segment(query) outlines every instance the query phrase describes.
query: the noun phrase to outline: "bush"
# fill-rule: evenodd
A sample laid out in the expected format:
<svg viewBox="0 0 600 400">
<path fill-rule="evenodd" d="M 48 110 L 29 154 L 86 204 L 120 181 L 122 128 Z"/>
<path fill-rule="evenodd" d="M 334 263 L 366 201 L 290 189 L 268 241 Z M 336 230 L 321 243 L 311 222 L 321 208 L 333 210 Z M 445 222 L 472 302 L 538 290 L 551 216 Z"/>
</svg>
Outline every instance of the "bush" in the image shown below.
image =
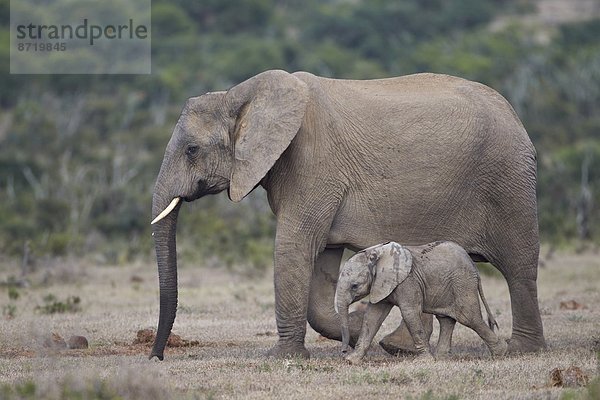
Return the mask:
<svg viewBox="0 0 600 400">
<path fill-rule="evenodd" d="M 57 297 L 52 294 L 47 294 L 43 299 L 44 305 L 40 306 L 36 306 L 35 310 L 43 314 L 67 313 L 68 312 L 73 313 L 82 310 L 80 305 L 81 301 L 78 296 L 71 296 L 67 297 L 65 301 L 61 301 L 57 299 Z"/>
<path fill-rule="evenodd" d="M 520 15 L 535 9 L 529 3 L 493 0 L 319 1 L 232 0 L 174 1 L 153 1 L 152 75 L 134 76 L 87 75 L 21 76 L 8 74 L 9 46 L 0 47 L 0 84 L 0 252 L 20 259 L 27 241 L 38 257 L 90 254 L 117 263 L 148 256 L 152 246 L 149 221 L 152 188 L 167 143 L 185 99 L 212 90 L 222 90 L 266 69 L 306 70 L 321 75 L 348 78 L 378 78 L 425 71 L 455 74 L 489 84 L 507 97 L 517 110 L 538 151 L 538 198 L 541 238 L 555 243 L 572 241 L 581 235 L 577 205 L 580 197 L 581 159 L 591 152 L 589 183 L 592 199 L 597 199 L 600 152 L 595 139 L 600 126 L 597 106 L 600 102 L 600 46 L 598 39 L 600 19 L 561 25 L 551 33 L 517 23 L 500 30 L 491 30 L 488 24 L 506 11 Z M 274 237 L 274 219 L 263 196 L 233 207 L 223 195 L 201 200 L 195 217 L 183 209 L 179 240 L 184 255 L 195 258 L 218 257 L 228 264 L 268 265 L 271 256 L 266 257 Z M 595 201 L 589 211 L 589 241 L 600 238 L 600 208 Z M 9 21 L 9 1 L 0 0 L 0 20 Z M 8 24 L 0 25 L 0 42 L 9 44 Z M 541 32 L 548 42 L 538 41 Z"/>
</svg>

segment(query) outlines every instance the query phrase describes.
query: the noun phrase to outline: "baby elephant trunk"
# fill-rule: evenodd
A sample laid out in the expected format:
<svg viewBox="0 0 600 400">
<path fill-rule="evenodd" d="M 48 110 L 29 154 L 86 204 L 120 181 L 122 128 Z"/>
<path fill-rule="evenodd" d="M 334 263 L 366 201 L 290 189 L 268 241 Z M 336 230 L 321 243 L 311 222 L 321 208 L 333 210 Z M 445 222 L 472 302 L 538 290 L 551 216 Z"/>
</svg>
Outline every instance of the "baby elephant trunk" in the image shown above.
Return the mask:
<svg viewBox="0 0 600 400">
<path fill-rule="evenodd" d="M 349 347 L 350 336 L 349 331 L 349 316 L 348 318 L 349 310 L 349 304 L 343 301 L 339 301 L 336 297 L 336 310 L 338 313 L 340 318 L 342 339 L 342 353 L 346 353 L 348 351 Z"/>
<path fill-rule="evenodd" d="M 342 353 L 346 353 L 349 349 L 349 343 L 350 337 L 348 323 L 348 310 L 347 308 L 340 314 L 341 320 L 342 342 Z"/>
</svg>

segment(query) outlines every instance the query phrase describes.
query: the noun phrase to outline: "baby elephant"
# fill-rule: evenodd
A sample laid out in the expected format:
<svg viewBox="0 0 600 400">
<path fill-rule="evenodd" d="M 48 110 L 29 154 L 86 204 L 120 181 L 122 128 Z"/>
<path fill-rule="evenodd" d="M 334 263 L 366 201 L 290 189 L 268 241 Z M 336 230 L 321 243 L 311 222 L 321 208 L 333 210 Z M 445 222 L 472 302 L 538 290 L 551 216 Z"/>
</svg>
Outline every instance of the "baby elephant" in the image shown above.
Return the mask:
<svg viewBox="0 0 600 400">
<path fill-rule="evenodd" d="M 335 293 L 335 308 L 341 318 L 342 330 L 343 352 L 347 351 L 349 341 L 348 310 L 351 303 L 368 295 L 370 300 L 355 349 L 347 358 L 351 363 L 359 363 L 364 356 L 377 332 L 394 305 L 398 306 L 418 351 L 422 356 L 431 357 L 429 346 L 420 316 L 422 312 L 436 315 L 440 325 L 440 331 L 436 356 L 449 355 L 453 330 L 456 321 L 472 329 L 485 341 L 493 356 L 502 356 L 508 345 L 493 332 L 493 327 L 497 326 L 484 297 L 477 269 L 464 249 L 455 243 L 446 241 L 432 243 L 418 247 L 408 246 L 404 247 L 394 242 L 371 247 L 357 253 L 342 266 Z M 481 314 L 478 293 L 487 311 L 489 326 L 485 324 Z"/>
</svg>

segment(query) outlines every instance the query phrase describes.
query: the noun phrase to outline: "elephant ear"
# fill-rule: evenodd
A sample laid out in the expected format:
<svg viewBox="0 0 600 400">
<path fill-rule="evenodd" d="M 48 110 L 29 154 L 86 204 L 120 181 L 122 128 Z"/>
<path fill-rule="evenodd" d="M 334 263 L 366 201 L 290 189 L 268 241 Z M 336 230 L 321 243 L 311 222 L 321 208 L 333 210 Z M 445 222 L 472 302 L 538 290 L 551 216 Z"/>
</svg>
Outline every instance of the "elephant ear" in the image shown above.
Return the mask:
<svg viewBox="0 0 600 400">
<path fill-rule="evenodd" d="M 412 257 L 409 251 L 395 242 L 391 242 L 381 247 L 381 254 L 374 267 L 374 279 L 370 293 L 370 302 L 374 304 L 380 302 L 385 298 L 402 282 L 406 279 L 412 268 Z"/>
<path fill-rule="evenodd" d="M 251 192 L 272 167 L 289 145 L 299 130 L 306 110 L 309 96 L 306 84 L 291 74 L 280 70 L 274 70 L 261 73 L 235 86 L 228 91 L 225 98 L 231 116 L 237 118 L 232 137 L 234 149 L 234 160 L 230 179 L 229 196 L 232 201 L 238 202 Z"/>
</svg>

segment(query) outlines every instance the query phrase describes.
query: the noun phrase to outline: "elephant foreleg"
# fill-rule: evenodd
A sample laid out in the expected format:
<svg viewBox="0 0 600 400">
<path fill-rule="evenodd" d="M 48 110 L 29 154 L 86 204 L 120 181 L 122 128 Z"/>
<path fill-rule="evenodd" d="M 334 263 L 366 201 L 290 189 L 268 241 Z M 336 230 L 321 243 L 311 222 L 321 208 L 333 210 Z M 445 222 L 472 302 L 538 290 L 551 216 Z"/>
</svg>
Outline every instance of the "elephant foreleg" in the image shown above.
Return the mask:
<svg viewBox="0 0 600 400">
<path fill-rule="evenodd" d="M 268 356 L 279 357 L 298 357 L 309 358 L 309 353 L 304 344 L 306 331 L 307 309 L 311 272 L 309 256 L 294 244 L 288 244 L 276 243 L 274 262 L 275 309 L 279 341 L 269 352 Z"/>
<path fill-rule="evenodd" d="M 424 328 L 422 317 L 417 309 L 412 309 L 410 304 L 402 304 L 400 307 L 403 320 L 409 332 L 413 339 L 413 344 L 415 348 L 415 353 L 420 356 L 431 357 L 430 350 L 429 339 Z"/>
<path fill-rule="evenodd" d="M 311 284 L 308 307 L 308 321 L 312 328 L 325 337 L 336 340 L 341 340 L 341 331 L 339 318 L 334 309 L 334 298 L 341 260 L 343 253 L 343 248 L 336 248 L 332 249 L 325 249 L 318 257 L 314 265 Z M 350 341 L 350 345 L 353 346 L 358 338 L 362 321 L 363 312 L 354 312 L 349 315 Z"/>
<path fill-rule="evenodd" d="M 293 213 L 288 215 L 280 210 L 275 243 L 274 269 L 275 309 L 279 339 L 274 348 L 269 352 L 270 356 L 280 357 L 297 356 L 309 358 L 309 353 L 304 344 L 307 324 L 311 283 L 316 263 L 320 271 L 322 263 L 327 265 L 336 281 L 341 254 L 325 250 L 322 256 L 319 256 L 319 249 L 325 241 L 327 232 L 335 213 L 334 202 L 324 202 L 332 207 L 327 214 L 320 203 L 319 213 L 313 213 L 322 217 L 317 220 L 311 215 L 299 216 Z M 333 294 L 322 304 L 328 304 L 333 308 Z M 333 323 L 323 324 L 330 327 Z M 325 315 L 331 315 L 327 312 L 321 313 Z M 312 310 L 311 315 L 315 314 Z"/>
<path fill-rule="evenodd" d="M 446 357 L 450 355 L 451 348 L 452 336 L 456 321 L 452 318 L 447 316 L 437 315 L 440 327 L 440 332 L 436 349 L 436 358 L 441 358 Z"/>
<path fill-rule="evenodd" d="M 382 348 L 392 355 L 413 355 L 418 353 L 416 346 L 403 318 L 399 327 L 394 331 L 383 338 L 379 343 Z M 426 342 L 429 343 L 433 328 L 433 315 L 431 314 L 421 313 L 421 319 L 424 332 L 424 337 Z"/>
<path fill-rule="evenodd" d="M 356 345 L 355 351 L 348 356 L 347 360 L 354 364 L 360 361 L 364 356 L 368 350 L 374 337 L 379 330 L 383 322 L 390 312 L 394 304 L 384 302 L 373 304 L 369 304 L 365 313 L 362 327 L 359 339 Z"/>
</svg>

